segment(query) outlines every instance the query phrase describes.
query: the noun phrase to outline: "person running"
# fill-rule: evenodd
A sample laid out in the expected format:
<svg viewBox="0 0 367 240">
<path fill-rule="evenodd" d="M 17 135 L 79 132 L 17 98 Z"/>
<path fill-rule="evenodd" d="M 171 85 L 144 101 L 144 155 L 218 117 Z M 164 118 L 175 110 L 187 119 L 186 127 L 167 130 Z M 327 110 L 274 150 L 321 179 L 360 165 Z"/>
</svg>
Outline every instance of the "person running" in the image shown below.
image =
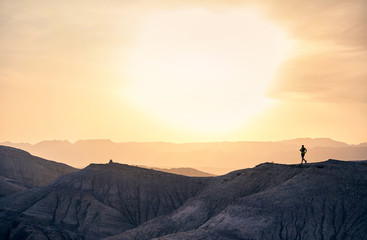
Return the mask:
<svg viewBox="0 0 367 240">
<path fill-rule="evenodd" d="M 302 164 L 304 160 L 305 164 L 307 163 L 306 159 L 304 157 L 307 151 L 307 150 L 304 146 L 303 144 L 300 150 L 302 159 L 301 164 Z"/>
</svg>

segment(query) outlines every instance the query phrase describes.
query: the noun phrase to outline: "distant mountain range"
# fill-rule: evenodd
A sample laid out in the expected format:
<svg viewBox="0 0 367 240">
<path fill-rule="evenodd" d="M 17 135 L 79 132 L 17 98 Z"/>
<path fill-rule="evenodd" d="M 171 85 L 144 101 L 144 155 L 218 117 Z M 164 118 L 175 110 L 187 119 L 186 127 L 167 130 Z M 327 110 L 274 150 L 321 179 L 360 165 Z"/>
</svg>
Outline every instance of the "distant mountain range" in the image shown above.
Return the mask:
<svg viewBox="0 0 367 240">
<path fill-rule="evenodd" d="M 211 239 L 221 240 L 242 239 L 364 239 L 367 234 L 367 161 L 343 161 L 331 160 L 303 165 L 291 165 L 264 163 L 253 168 L 238 170 L 218 177 L 190 177 L 117 163 L 91 164 L 80 171 L 61 164 L 35 157 L 23 151 L 8 147 L 0 147 L 0 171 L 7 176 L 0 176 L 0 183 L 4 180 L 19 187 L 16 191 L 0 198 L 0 239 L 8 240 L 29 239 L 44 239 L 95 240 L 99 239 L 118 240 L 146 240 L 150 239 L 171 240 L 188 240 Z M 50 173 L 56 179 L 48 185 L 44 185 Z M 62 169 L 66 173 L 54 172 L 54 167 Z M 14 179 L 10 179 L 9 172 L 13 174 Z M 19 167 L 26 163 L 26 168 Z"/>
<path fill-rule="evenodd" d="M 299 150 L 302 144 L 309 148 L 305 158 L 310 162 L 318 162 L 330 158 L 348 160 L 360 160 L 367 159 L 367 147 L 366 143 L 358 145 L 351 145 L 325 138 L 303 138 L 290 140 L 274 142 L 223 142 L 201 143 L 188 143 L 178 144 L 174 143 L 154 142 L 143 143 L 133 142 L 116 143 L 109 140 L 82 140 L 72 143 L 65 141 L 44 141 L 36 144 L 4 142 L 0 144 L 23 149 L 34 155 L 64 163 L 77 168 L 82 168 L 86 166 L 90 163 L 107 163 L 111 158 L 115 162 L 137 165 L 149 166 L 149 168 L 194 168 L 209 173 L 219 175 L 237 169 L 253 167 L 264 162 L 269 162 L 291 164 L 295 164 L 300 162 L 300 154 Z"/>
<path fill-rule="evenodd" d="M 158 168 L 154 167 L 150 168 L 145 166 L 140 166 L 138 167 L 146 168 L 159 171 L 181 175 L 193 177 L 208 177 L 215 176 L 215 175 L 201 171 L 198 170 L 193 168 L 168 168 L 170 169 L 164 168 Z"/>
</svg>

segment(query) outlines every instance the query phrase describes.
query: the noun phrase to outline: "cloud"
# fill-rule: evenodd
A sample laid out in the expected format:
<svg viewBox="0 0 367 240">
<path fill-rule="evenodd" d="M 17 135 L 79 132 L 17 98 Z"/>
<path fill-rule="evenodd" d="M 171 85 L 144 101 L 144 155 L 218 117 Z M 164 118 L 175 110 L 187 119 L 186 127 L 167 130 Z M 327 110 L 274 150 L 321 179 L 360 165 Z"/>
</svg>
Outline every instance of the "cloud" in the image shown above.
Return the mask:
<svg viewBox="0 0 367 240">
<path fill-rule="evenodd" d="M 367 24 L 367 1 L 334 1 L 324 0 L 322 1 L 290 1 L 280 4 L 276 2 L 264 6 L 269 17 L 287 29 L 290 37 L 303 44 L 298 46 L 307 46 L 295 53 L 292 57 L 282 64 L 269 90 L 268 95 L 274 98 L 292 100 L 298 100 L 328 102 L 367 102 Z"/>
<path fill-rule="evenodd" d="M 297 58 L 286 61 L 280 68 L 271 88 L 269 92 L 270 97 L 289 100 L 321 101 L 328 102 L 367 102 L 367 53 L 358 51 L 356 52 L 335 52 L 324 54 L 303 55 Z"/>
</svg>

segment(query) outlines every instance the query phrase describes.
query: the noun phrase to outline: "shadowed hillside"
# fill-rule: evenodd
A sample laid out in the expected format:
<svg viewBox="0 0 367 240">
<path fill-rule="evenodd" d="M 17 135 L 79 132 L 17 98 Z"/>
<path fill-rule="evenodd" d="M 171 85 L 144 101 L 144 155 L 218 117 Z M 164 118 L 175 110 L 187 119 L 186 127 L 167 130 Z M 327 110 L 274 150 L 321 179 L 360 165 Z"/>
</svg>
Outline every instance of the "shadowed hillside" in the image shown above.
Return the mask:
<svg viewBox="0 0 367 240">
<path fill-rule="evenodd" d="M 109 240 L 136 239 L 142 240 L 155 238 L 164 240 L 183 239 L 296 239 L 363 239 L 367 234 L 367 208 L 365 204 L 367 200 L 367 162 L 345 162 L 330 160 L 329 161 L 305 166 L 292 165 L 262 164 L 253 169 L 237 171 L 218 178 L 200 194 L 169 215 L 155 219 L 134 229 L 113 237 L 108 238 Z"/>
<path fill-rule="evenodd" d="M 7 178 L 13 181 L 5 180 L 0 181 L 2 184 L 6 184 L 10 186 L 9 184 L 13 183 L 13 186 L 22 184 L 26 186 L 37 186 L 46 185 L 50 183 L 60 176 L 64 174 L 70 173 L 78 170 L 65 164 L 47 160 L 32 155 L 25 151 L 5 146 L 0 146 L 0 176 Z M 19 182 L 17 183 L 14 185 L 15 182 Z"/>
<path fill-rule="evenodd" d="M 25 190 L 29 188 L 29 186 L 27 186 L 21 183 L 11 179 L 1 176 L 0 177 L 0 198 L 11 194 Z"/>
<path fill-rule="evenodd" d="M 184 204 L 186 200 L 200 192 L 208 183 L 208 178 L 193 178 L 119 164 L 111 163 L 103 165 L 93 164 L 82 170 L 60 177 L 50 186 L 35 188 L 7 198 L 1 202 L 3 209 L 0 213 L 2 221 L 1 226 L 2 231 L 0 236 L 12 239 L 17 239 L 27 236 L 37 239 L 41 236 L 50 238 L 83 239 L 97 239 L 119 233 L 137 226 L 151 219 L 171 212 Z"/>
<path fill-rule="evenodd" d="M 367 162 L 347 162 L 331 160 L 325 162 L 302 165 L 286 165 L 269 163 L 261 164 L 254 168 L 235 171 L 223 176 L 204 178 L 195 178 L 177 175 L 121 164 L 93 164 L 82 170 L 62 176 L 48 186 L 33 188 L 5 198 L 0 201 L 0 238 L 13 240 L 26 238 L 37 239 L 119 239 L 140 240 L 157 238 L 162 239 L 338 239 L 363 239 L 367 234 Z"/>
</svg>

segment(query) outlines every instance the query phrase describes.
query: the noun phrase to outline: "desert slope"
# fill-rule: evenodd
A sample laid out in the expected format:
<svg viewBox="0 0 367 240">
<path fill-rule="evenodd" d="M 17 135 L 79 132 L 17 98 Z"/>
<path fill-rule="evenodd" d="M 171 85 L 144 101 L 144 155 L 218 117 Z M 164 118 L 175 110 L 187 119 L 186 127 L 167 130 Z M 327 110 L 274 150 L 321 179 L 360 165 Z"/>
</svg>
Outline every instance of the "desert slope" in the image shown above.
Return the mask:
<svg viewBox="0 0 367 240">
<path fill-rule="evenodd" d="M 50 183 L 60 176 L 64 174 L 70 173 L 78 170 L 65 164 L 47 160 L 32 155 L 25 151 L 18 149 L 10 147 L 4 146 L 0 146 L 0 176 L 10 179 L 14 180 L 19 183 L 29 186 L 35 186 L 46 185 Z M 5 181 L 8 183 L 10 181 Z"/>
<path fill-rule="evenodd" d="M 136 228 L 116 236 L 108 238 L 108 240 L 127 239 L 151 239 L 155 238 L 164 240 L 173 239 L 244 239 L 363 239 L 367 234 L 367 166 L 367 162 L 346 162 L 331 160 L 325 162 L 312 164 L 302 167 L 295 165 L 262 164 L 253 169 L 242 170 L 220 177 L 197 196 L 172 213 L 148 222 Z"/>
<path fill-rule="evenodd" d="M 11 179 L 1 176 L 0 177 L 0 198 L 15 193 L 28 189 L 29 187 L 21 183 Z"/>
<path fill-rule="evenodd" d="M 50 185 L 37 187 L 0 199 L 0 239 L 106 239 L 110 240 L 187 239 L 326 239 L 363 239 L 367 234 L 367 161 L 351 162 L 331 160 L 325 162 L 302 165 L 289 165 L 269 163 L 260 164 L 254 168 L 238 170 L 222 176 L 205 178 L 176 175 L 117 163 L 103 164 L 92 164 L 85 169 L 61 176 Z"/>
<path fill-rule="evenodd" d="M 192 178 L 115 163 L 108 164 L 93 164 L 82 170 L 59 177 L 55 182 L 48 186 L 35 188 L 9 197 L 0 202 L 1 207 L 0 216 L 1 221 L 0 225 L 2 237 L 6 239 L 18 239 L 24 236 L 32 238 L 89 239 L 99 239 L 122 232 L 135 227 L 151 219 L 171 212 L 184 204 L 186 200 L 200 192 L 208 184 L 209 178 Z"/>
</svg>

